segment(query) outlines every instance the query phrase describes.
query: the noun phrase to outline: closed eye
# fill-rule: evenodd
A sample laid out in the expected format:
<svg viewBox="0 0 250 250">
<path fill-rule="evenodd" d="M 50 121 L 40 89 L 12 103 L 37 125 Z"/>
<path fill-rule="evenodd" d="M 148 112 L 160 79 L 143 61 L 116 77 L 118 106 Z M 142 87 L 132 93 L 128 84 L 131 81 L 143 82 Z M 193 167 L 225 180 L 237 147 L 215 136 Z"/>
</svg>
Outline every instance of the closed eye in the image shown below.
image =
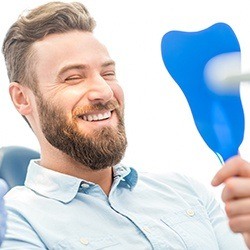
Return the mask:
<svg viewBox="0 0 250 250">
<path fill-rule="evenodd" d="M 116 79 L 116 75 L 114 71 L 109 71 L 111 72 L 107 72 L 102 75 L 102 77 L 106 80 L 115 80 Z"/>
<path fill-rule="evenodd" d="M 72 76 L 65 79 L 65 82 L 71 84 L 76 84 L 82 81 L 83 80 L 82 76 L 76 75 L 74 76 Z"/>
</svg>

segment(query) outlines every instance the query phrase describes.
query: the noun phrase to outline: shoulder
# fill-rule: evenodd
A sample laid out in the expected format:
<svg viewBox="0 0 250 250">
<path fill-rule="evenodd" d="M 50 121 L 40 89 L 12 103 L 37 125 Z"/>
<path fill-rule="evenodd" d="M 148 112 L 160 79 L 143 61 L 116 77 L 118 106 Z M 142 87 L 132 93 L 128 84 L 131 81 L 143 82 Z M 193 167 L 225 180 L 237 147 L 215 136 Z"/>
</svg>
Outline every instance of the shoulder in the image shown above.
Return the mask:
<svg viewBox="0 0 250 250">
<path fill-rule="evenodd" d="M 139 178 L 139 182 L 146 183 L 151 186 L 163 190 L 171 189 L 178 193 L 182 195 L 190 195 L 198 197 L 202 197 L 202 199 L 206 198 L 211 199 L 213 195 L 211 193 L 203 184 L 191 177 L 180 173 L 175 172 L 163 173 L 155 173 L 143 172 L 139 172 L 138 174 Z"/>
<path fill-rule="evenodd" d="M 20 198 L 20 194 L 22 193 L 29 194 L 33 193 L 33 191 L 25 186 L 18 186 L 14 187 L 7 192 L 5 196 L 5 199 Z"/>
<path fill-rule="evenodd" d="M 202 185 L 201 183 L 189 176 L 179 173 L 175 172 L 163 173 L 141 172 L 138 173 L 139 177 L 139 180 L 143 181 L 159 183 L 172 186 L 173 187 L 180 188 L 186 188 L 190 189 L 191 188 L 195 188 L 196 185 Z"/>
<path fill-rule="evenodd" d="M 32 190 L 24 186 L 16 186 L 7 192 L 7 193 L 4 197 L 4 201 L 7 208 L 14 206 L 15 207 L 20 207 L 23 203 L 26 207 L 28 203 L 29 205 L 30 203 L 31 197 L 34 198 L 37 196 Z"/>
</svg>

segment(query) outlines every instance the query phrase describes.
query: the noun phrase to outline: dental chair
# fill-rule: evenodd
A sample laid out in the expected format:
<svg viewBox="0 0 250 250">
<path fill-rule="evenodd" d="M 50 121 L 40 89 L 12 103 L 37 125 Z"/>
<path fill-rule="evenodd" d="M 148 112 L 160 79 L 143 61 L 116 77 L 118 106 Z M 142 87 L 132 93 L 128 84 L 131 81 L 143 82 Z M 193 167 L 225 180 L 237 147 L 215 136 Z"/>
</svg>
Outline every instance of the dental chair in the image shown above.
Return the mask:
<svg viewBox="0 0 250 250">
<path fill-rule="evenodd" d="M 40 158 L 40 154 L 36 151 L 32 149 L 26 147 L 18 146 L 8 146 L 4 147 L 0 147 L 0 178 L 4 179 L 6 182 L 10 190 L 13 186 L 24 185 L 24 183 L 26 176 L 27 168 L 31 159 L 36 159 Z"/>
</svg>

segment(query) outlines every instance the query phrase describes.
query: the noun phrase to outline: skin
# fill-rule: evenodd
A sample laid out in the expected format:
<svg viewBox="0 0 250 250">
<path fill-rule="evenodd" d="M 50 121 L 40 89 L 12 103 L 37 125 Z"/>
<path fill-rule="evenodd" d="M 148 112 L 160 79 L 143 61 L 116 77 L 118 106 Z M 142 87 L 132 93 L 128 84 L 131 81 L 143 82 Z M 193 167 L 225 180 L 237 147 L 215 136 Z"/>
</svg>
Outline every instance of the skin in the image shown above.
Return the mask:
<svg viewBox="0 0 250 250">
<path fill-rule="evenodd" d="M 117 81 L 115 73 L 115 65 L 106 48 L 90 32 L 73 31 L 63 34 L 52 34 L 37 42 L 33 46 L 37 57 L 36 71 L 38 82 L 38 86 L 44 99 L 51 101 L 64 110 L 69 120 L 73 120 L 75 110 L 80 107 L 102 103 L 104 104 L 111 100 L 116 100 L 122 110 L 124 106 L 124 99 L 123 92 Z M 41 160 L 40 164 L 47 168 L 93 182 L 100 185 L 104 192 L 108 194 L 112 184 L 112 168 L 107 166 L 107 168 L 99 171 L 93 171 L 87 167 L 73 160 L 66 154 L 55 148 L 47 141 L 42 132 L 39 119 L 36 102 L 36 97 L 30 89 L 15 82 L 12 82 L 9 89 L 12 100 L 19 113 L 26 116 L 30 123 L 34 132 L 37 137 L 41 147 Z M 100 129 L 104 126 L 116 127 L 118 123 L 116 112 L 112 112 L 111 118 L 105 120 L 92 122 L 77 119 L 77 127 L 86 135 L 90 136 L 94 130 Z M 100 111 L 90 111 L 91 114 L 100 113 Z M 103 114 L 107 111 L 101 111 Z"/>
<path fill-rule="evenodd" d="M 250 163 L 246 161 L 239 156 L 235 156 L 226 161 L 223 167 L 217 172 L 212 181 L 212 185 L 216 186 L 224 184 L 224 187 L 222 193 L 222 199 L 225 203 L 225 210 L 229 219 L 229 225 L 232 231 L 238 233 L 242 233 L 244 237 L 246 244 L 250 249 L 250 184 L 250 180 L 249 182 L 250 174 Z"/>
</svg>

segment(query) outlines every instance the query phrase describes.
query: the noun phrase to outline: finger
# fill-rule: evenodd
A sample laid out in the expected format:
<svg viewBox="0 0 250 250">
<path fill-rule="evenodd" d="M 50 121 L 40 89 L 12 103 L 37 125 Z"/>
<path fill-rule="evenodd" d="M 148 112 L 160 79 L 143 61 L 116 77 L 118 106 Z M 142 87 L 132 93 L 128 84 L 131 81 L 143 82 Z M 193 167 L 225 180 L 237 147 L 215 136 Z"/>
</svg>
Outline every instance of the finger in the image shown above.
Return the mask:
<svg viewBox="0 0 250 250">
<path fill-rule="evenodd" d="M 241 215 L 229 219 L 229 226 L 233 232 L 237 233 L 250 232 L 250 215 Z"/>
<path fill-rule="evenodd" d="M 213 186 L 217 186 L 224 182 L 227 178 L 234 176 L 250 177 L 250 163 L 244 160 L 239 156 L 235 156 L 235 157 L 230 158 L 225 164 L 216 174 L 213 179 L 211 183 Z"/>
<path fill-rule="evenodd" d="M 250 196 L 250 180 L 249 178 L 239 177 L 230 177 L 225 181 L 225 185 L 222 191 L 221 199 L 225 202 L 233 199 L 246 198 Z"/>
<path fill-rule="evenodd" d="M 243 198 L 245 199 L 232 200 L 228 202 L 226 202 L 225 209 L 226 213 L 229 218 L 232 218 L 241 215 L 245 215 L 249 214 L 250 216 L 250 198 Z"/>
</svg>

